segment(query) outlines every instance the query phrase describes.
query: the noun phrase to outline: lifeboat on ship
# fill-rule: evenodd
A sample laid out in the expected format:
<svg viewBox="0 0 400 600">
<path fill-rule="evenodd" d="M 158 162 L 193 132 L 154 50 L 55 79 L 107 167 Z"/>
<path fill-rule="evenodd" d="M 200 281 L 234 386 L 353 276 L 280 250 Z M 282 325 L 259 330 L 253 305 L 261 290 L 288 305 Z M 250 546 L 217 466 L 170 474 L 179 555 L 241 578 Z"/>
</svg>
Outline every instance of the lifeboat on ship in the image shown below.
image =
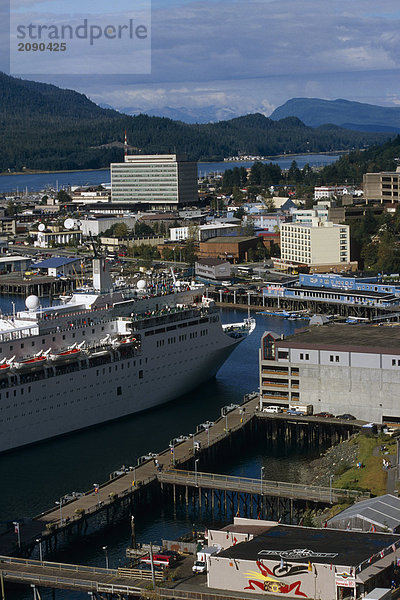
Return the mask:
<svg viewBox="0 0 400 600">
<path fill-rule="evenodd" d="M 12 358 L 12 359 L 7 362 L 7 360 L 5 357 L 0 363 L 0 377 L 5 374 L 11 369 L 12 363 L 15 357 Z"/>
<path fill-rule="evenodd" d="M 135 337 L 130 336 L 123 339 L 115 340 L 114 339 L 113 344 L 114 348 L 119 349 L 135 346 L 137 341 Z"/>
<path fill-rule="evenodd" d="M 65 351 L 49 355 L 49 359 L 54 362 L 61 363 L 70 362 L 77 359 L 81 356 L 82 352 L 83 343 L 77 346 L 75 344 L 69 348 Z"/>
<path fill-rule="evenodd" d="M 34 370 L 43 367 L 47 360 L 47 355 L 42 354 L 26 360 L 21 361 L 17 361 L 12 364 L 13 367 L 21 371 Z"/>
</svg>

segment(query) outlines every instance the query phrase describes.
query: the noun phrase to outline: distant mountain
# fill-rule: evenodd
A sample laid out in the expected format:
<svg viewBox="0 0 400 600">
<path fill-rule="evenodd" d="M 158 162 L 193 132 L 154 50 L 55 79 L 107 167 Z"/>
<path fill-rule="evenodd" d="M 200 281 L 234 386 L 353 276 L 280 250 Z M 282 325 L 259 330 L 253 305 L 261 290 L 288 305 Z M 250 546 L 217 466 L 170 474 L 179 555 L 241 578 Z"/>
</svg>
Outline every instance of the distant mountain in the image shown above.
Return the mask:
<svg viewBox="0 0 400 600">
<path fill-rule="evenodd" d="M 209 106 L 200 108 L 172 107 L 167 106 L 153 109 L 149 109 L 130 107 L 122 107 L 117 109 L 121 112 L 133 116 L 141 114 L 145 114 L 149 116 L 153 116 L 164 117 L 190 124 L 198 123 L 202 124 L 231 119 L 243 115 L 231 109 L 218 107 L 211 105 Z"/>
<path fill-rule="evenodd" d="M 104 167 L 124 159 L 121 145 L 126 130 L 130 147 L 145 153 L 167 153 L 173 151 L 186 154 L 193 160 L 220 160 L 227 156 L 242 154 L 261 155 L 331 151 L 365 147 L 375 143 L 381 143 L 389 137 L 383 133 L 359 133 L 334 126 L 311 128 L 294 116 L 275 121 L 257 113 L 208 124 L 187 124 L 183 122 L 154 116 L 139 115 L 134 117 L 97 106 L 85 96 L 74 91 L 61 89 L 51 85 L 17 79 L 0 73 L 0 171 L 30 169 L 35 170 L 67 170 Z"/>
<path fill-rule="evenodd" d="M 333 100 L 326 100 L 315 98 L 293 98 L 278 108 L 269 116 L 273 120 L 278 120 L 290 116 L 296 116 L 309 126 L 316 127 L 328 123 L 334 124 L 344 128 L 358 131 L 381 132 L 400 132 L 400 107 L 385 107 L 341 99 Z"/>
</svg>

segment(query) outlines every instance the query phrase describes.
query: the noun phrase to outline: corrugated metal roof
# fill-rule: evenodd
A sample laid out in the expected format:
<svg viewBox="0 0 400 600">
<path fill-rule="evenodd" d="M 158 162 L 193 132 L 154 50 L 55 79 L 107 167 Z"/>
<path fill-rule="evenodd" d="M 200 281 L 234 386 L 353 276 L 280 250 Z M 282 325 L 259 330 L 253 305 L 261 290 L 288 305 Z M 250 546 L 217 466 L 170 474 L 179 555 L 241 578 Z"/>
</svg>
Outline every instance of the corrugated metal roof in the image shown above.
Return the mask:
<svg viewBox="0 0 400 600">
<path fill-rule="evenodd" d="M 367 522 L 380 527 L 386 527 L 392 530 L 400 525 L 400 498 L 390 494 L 387 494 L 382 496 L 365 500 L 357 503 L 346 509 L 334 517 L 328 520 L 328 526 L 338 524 L 343 521 L 348 521 L 356 517 Z"/>
<path fill-rule="evenodd" d="M 60 257 L 53 257 L 31 266 L 34 268 L 58 268 L 74 262 L 80 261 L 80 258 Z"/>
</svg>

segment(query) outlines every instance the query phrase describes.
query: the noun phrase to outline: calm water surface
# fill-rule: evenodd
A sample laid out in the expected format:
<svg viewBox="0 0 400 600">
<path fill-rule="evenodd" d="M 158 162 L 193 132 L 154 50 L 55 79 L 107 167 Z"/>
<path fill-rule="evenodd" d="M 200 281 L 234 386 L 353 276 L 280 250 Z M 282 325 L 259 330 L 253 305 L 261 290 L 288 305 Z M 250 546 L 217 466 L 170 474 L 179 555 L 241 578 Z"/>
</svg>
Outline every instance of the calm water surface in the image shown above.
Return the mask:
<svg viewBox="0 0 400 600">
<path fill-rule="evenodd" d="M 287 334 L 305 325 L 280 318 L 254 314 L 258 325 L 253 334 L 238 346 L 214 379 L 186 396 L 159 408 L 112 423 L 107 424 L 0 456 L 0 521 L 32 516 L 54 505 L 55 501 L 68 492 L 90 489 L 94 482 L 105 482 L 111 472 L 123 464 L 134 465 L 138 457 L 149 451 L 156 451 L 166 448 L 173 437 L 195 431 L 197 424 L 206 420 L 214 420 L 219 416 L 221 407 L 232 402 L 240 402 L 244 394 L 258 388 L 258 350 L 261 336 L 266 329 Z M 300 466 L 305 464 L 309 456 L 299 456 L 283 447 L 271 449 L 264 443 L 260 443 L 219 466 L 218 472 L 254 477 L 259 477 L 261 465 L 265 467 L 265 478 L 296 480 Z M 213 517 L 206 513 L 199 515 L 180 509 L 174 515 L 171 508 L 162 506 L 139 518 L 136 524 L 138 541 L 156 542 L 162 539 L 173 539 L 201 523 L 210 523 Z M 108 545 L 110 566 L 114 567 L 124 563 L 125 550 L 129 543 L 129 523 L 121 523 L 111 531 L 89 536 L 83 545 L 75 546 L 56 558 L 63 561 L 104 566 L 103 546 Z M 223 322 L 240 321 L 247 313 L 242 310 L 222 310 Z M 11 597 L 23 600 L 32 596 L 20 587 L 11 591 Z M 80 596 L 71 592 L 57 592 L 57 598 L 71 600 Z M 43 591 L 42 597 L 49 598 L 51 593 Z"/>
<path fill-rule="evenodd" d="M 0 193 L 21 192 L 26 190 L 31 191 L 39 191 L 45 188 L 56 188 L 67 187 L 71 185 L 97 185 L 110 182 L 110 172 L 108 168 L 103 170 L 47 173 L 40 174 L 8 175 L 0 176 Z M 311 154 L 303 155 L 291 156 L 268 160 L 262 162 L 271 162 L 279 164 L 281 168 L 285 169 L 289 168 L 293 160 L 295 159 L 300 169 L 307 163 L 311 166 L 323 166 L 334 162 L 339 159 L 339 155 Z M 204 176 L 211 172 L 216 172 L 221 173 L 228 169 L 232 169 L 236 166 L 251 167 L 254 162 L 220 162 L 198 163 L 198 172 L 199 176 Z"/>
</svg>

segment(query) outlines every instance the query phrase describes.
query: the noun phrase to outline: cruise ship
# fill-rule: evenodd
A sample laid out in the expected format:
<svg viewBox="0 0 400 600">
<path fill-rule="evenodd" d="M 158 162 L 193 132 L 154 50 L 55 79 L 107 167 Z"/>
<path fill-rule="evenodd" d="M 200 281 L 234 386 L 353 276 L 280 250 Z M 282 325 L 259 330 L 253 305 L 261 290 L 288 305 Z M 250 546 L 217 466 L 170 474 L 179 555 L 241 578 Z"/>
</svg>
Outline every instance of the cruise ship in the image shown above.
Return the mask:
<svg viewBox="0 0 400 600">
<path fill-rule="evenodd" d="M 26 298 L 26 309 L 11 316 L 0 318 L 0 453 L 156 407 L 182 395 L 214 376 L 234 349 L 255 327 L 254 319 L 227 325 L 221 325 L 219 312 L 204 298 L 200 302 L 204 288 L 187 285 L 176 289 L 171 293 L 147 293 L 145 280 L 138 283 L 138 289 L 115 291 L 105 260 L 97 257 L 93 262 L 93 289 L 76 291 L 68 301 L 58 306 L 42 308 L 36 295 Z"/>
</svg>

